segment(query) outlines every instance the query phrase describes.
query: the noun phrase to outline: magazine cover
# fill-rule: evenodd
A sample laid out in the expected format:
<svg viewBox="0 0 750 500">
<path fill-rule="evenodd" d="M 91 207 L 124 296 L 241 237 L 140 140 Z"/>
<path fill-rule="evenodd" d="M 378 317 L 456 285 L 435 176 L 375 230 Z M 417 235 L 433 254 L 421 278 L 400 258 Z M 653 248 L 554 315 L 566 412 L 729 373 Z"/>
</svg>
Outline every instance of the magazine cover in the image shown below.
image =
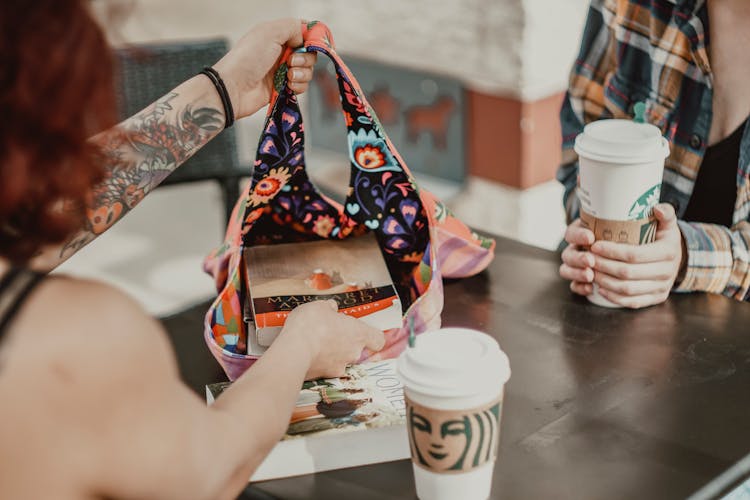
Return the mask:
<svg viewBox="0 0 750 500">
<path fill-rule="evenodd" d="M 402 385 L 395 372 L 395 365 L 391 360 L 348 367 L 344 376 L 333 379 L 322 379 L 306 382 L 299 395 L 286 435 L 281 439 L 292 439 L 312 433 L 324 434 L 334 432 L 345 432 L 402 424 L 405 420 L 405 406 Z"/>
<path fill-rule="evenodd" d="M 252 475 L 253 482 L 408 458 L 410 453 L 405 421 L 405 404 L 402 384 L 396 372 L 396 360 L 392 359 L 349 367 L 343 377 L 306 382 L 299 393 L 294 411 L 286 433 Z M 230 383 L 225 382 L 206 386 L 207 402 L 211 403 Z"/>
<path fill-rule="evenodd" d="M 299 394 L 287 431 L 282 440 L 293 439 L 313 433 L 321 435 L 331 432 L 343 432 L 401 424 L 405 422 L 405 405 L 402 384 L 396 373 L 395 360 L 385 360 L 377 362 L 351 366 L 347 368 L 344 376 L 338 378 L 320 379 L 305 382 Z M 230 386 L 232 382 L 219 382 L 206 386 L 207 403 L 212 403 L 226 389 Z"/>
</svg>

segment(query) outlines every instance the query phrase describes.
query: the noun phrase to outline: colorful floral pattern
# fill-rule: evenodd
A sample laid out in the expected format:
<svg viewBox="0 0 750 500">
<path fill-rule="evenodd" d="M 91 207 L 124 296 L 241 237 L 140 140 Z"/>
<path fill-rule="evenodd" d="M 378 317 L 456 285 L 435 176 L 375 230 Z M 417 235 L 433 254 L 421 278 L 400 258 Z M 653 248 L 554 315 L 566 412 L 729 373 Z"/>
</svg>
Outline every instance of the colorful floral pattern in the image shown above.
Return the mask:
<svg viewBox="0 0 750 500">
<path fill-rule="evenodd" d="M 319 236 L 323 238 L 328 237 L 336 226 L 336 222 L 331 216 L 327 215 L 318 216 L 314 223 L 313 228 L 313 232 Z"/>
<path fill-rule="evenodd" d="M 351 131 L 348 134 L 348 139 L 350 155 L 350 159 L 353 165 L 363 170 L 372 172 L 393 171 L 402 172 L 401 168 L 390 153 L 384 139 L 380 138 L 373 129 L 367 131 L 361 127 L 357 132 Z"/>
<path fill-rule="evenodd" d="M 249 198 L 249 206 L 252 207 L 267 203 L 280 192 L 287 183 L 290 177 L 287 167 L 279 167 L 279 168 L 271 169 L 265 177 L 255 184 L 254 188 Z"/>
<path fill-rule="evenodd" d="M 305 169 L 304 150 L 304 130 L 296 95 L 286 87 L 276 89 L 259 144 L 251 183 L 243 199 L 235 209 L 244 213 L 228 226 L 226 244 L 207 259 L 205 266 L 216 278 L 221 293 L 206 317 L 207 340 L 214 354 L 232 380 L 253 362 L 252 358 L 237 351 L 246 341 L 242 328 L 230 323 L 225 316 L 239 300 L 242 293 L 238 281 L 241 246 L 331 238 L 339 239 L 372 231 L 377 237 L 408 318 L 419 332 L 439 326 L 442 303 L 441 275 L 434 242 L 460 242 L 464 246 L 454 245 L 456 250 L 447 251 L 441 262 L 453 262 L 457 273 L 478 272 L 492 259 L 492 248 L 487 248 L 459 221 L 446 213 L 441 223 L 443 231 L 435 229 L 436 200 L 426 191 L 420 192 L 394 147 L 383 131 L 374 113 L 362 96 L 355 81 L 333 50 L 331 36 L 324 24 L 309 23 L 305 46 L 308 52 L 320 52 L 330 57 L 335 64 L 344 115 L 347 127 L 351 166 L 350 187 L 346 201 L 341 205 L 321 195 L 310 182 Z M 376 354 L 368 352 L 367 357 L 378 359 L 397 355 L 405 345 L 408 327 L 388 332 L 385 350 Z M 222 288 L 222 278 L 225 283 L 228 276 L 231 280 Z"/>
</svg>

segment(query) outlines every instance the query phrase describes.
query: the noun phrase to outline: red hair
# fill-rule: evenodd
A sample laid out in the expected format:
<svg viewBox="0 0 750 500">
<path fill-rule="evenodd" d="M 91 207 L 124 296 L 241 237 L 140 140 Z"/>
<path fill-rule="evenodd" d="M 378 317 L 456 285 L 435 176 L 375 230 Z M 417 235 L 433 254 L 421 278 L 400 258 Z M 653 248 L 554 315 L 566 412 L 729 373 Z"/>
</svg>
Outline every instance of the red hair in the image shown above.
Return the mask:
<svg viewBox="0 0 750 500">
<path fill-rule="evenodd" d="M 95 148 L 86 141 L 89 136 L 114 123 L 115 113 L 111 54 L 102 31 L 92 17 L 84 0 L 1 0 L 0 5 L 0 134 L 0 255 L 16 262 L 25 262 L 47 244 L 60 243 L 83 226 L 86 205 L 93 186 L 102 180 L 104 171 L 95 158 Z"/>
</svg>

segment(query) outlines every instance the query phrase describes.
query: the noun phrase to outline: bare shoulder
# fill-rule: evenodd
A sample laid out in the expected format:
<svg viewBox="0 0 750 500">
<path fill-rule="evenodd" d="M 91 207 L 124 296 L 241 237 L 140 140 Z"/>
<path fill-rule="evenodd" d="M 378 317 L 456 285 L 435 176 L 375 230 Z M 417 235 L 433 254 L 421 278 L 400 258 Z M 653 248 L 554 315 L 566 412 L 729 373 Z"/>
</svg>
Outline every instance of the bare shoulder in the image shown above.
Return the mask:
<svg viewBox="0 0 750 500">
<path fill-rule="evenodd" d="M 18 367 L 25 372 L 31 362 L 36 375 L 46 367 L 77 373 L 85 386 L 90 375 L 99 374 L 92 382 L 114 381 L 122 376 L 132 380 L 140 373 L 144 376 L 157 376 L 159 371 L 175 369 L 175 364 L 169 343 L 159 323 L 147 315 L 134 300 L 119 290 L 102 283 L 65 277 L 54 276 L 45 279 L 23 305 L 11 327 L 3 363 L 12 373 L 17 362 L 28 366 Z"/>
<path fill-rule="evenodd" d="M 0 418 L 5 424 L 0 430 L 0 442 L 4 443 L 0 456 L 0 497 L 6 492 L 23 492 L 23 497 L 39 497 L 33 471 L 44 470 L 46 483 L 61 491 L 71 490 L 77 496 L 102 480 L 105 470 L 122 466 L 113 453 L 102 455 L 102 450 L 122 450 L 127 446 L 116 440 L 132 434 L 122 431 L 130 425 L 143 434 L 142 429 L 130 422 L 152 406 L 156 396 L 144 404 L 144 386 L 152 383 L 161 391 L 178 380 L 176 365 L 168 340 L 158 323 L 147 315 L 134 301 L 118 290 L 100 283 L 55 276 L 45 278 L 20 307 L 0 346 Z M 60 456 L 77 457 L 76 461 L 60 460 Z M 13 470 L 15 474 L 4 474 L 3 470 Z"/>
</svg>

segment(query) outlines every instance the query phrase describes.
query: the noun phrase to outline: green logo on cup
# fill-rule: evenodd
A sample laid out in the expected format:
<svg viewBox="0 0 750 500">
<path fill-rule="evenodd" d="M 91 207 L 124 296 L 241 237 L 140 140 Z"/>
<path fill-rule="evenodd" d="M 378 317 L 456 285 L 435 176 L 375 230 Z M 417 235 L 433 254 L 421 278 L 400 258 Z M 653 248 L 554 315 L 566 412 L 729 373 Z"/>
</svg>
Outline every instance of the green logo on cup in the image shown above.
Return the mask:
<svg viewBox="0 0 750 500">
<path fill-rule="evenodd" d="M 407 419 L 413 461 L 424 468 L 436 472 L 466 472 L 496 458 L 500 416 L 500 401 L 485 407 L 471 410 L 440 410 L 424 408 L 407 400 Z"/>
<path fill-rule="evenodd" d="M 651 243 L 655 241 L 657 228 L 657 223 L 655 219 L 641 226 L 640 230 L 639 243 L 640 245 Z"/>
<path fill-rule="evenodd" d="M 630 209 L 628 216 L 628 218 L 632 220 L 645 218 L 650 216 L 652 207 L 659 202 L 660 194 L 660 183 L 652 187 L 639 197 L 634 203 Z"/>
</svg>

